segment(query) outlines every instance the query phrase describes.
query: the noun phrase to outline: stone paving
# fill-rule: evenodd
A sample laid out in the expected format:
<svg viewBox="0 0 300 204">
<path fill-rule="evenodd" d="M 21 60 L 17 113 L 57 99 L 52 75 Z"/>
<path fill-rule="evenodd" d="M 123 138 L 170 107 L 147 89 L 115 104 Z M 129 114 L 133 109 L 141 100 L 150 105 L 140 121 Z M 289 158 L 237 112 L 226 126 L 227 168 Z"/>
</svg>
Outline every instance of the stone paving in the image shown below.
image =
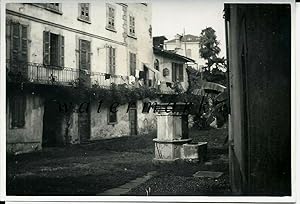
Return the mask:
<svg viewBox="0 0 300 204">
<path fill-rule="evenodd" d="M 110 189 L 96 195 L 101 196 L 115 196 L 124 195 L 130 191 L 132 189 L 145 182 L 151 178 L 158 172 L 154 171 L 151 171 L 153 172 L 150 172 L 146 175 L 142 177 L 137 178 L 127 183 L 116 188 Z"/>
</svg>

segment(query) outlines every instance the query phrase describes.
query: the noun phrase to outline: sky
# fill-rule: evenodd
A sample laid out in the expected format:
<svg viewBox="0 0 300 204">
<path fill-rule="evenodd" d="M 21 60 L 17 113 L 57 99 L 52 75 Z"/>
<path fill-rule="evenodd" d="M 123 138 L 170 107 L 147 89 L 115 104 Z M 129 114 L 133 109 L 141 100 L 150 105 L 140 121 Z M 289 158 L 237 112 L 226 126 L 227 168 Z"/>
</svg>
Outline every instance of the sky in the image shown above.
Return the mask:
<svg viewBox="0 0 300 204">
<path fill-rule="evenodd" d="M 224 5 L 223 1 L 217 0 L 160 0 L 152 0 L 152 22 L 153 36 L 158 36 L 162 35 L 166 36 L 169 40 L 173 39 L 176 34 L 183 34 L 185 29 L 185 34 L 191 34 L 199 36 L 201 32 L 201 30 L 207 27 L 212 27 L 216 32 L 217 38 L 220 42 L 221 56 L 225 56 L 225 28 L 223 16 L 223 11 Z"/>
</svg>

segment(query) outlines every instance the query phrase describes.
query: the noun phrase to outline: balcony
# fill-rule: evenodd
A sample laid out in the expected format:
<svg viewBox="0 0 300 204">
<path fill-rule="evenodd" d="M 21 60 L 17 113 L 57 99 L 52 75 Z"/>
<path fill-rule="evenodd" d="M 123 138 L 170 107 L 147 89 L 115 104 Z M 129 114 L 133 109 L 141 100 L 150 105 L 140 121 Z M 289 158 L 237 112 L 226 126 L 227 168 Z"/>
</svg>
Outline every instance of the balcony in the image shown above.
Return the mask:
<svg viewBox="0 0 300 204">
<path fill-rule="evenodd" d="M 108 88 L 113 84 L 124 84 L 130 86 L 135 86 L 137 85 L 137 81 L 134 77 L 131 81 L 129 76 L 118 75 L 114 75 L 97 72 L 92 72 L 90 75 L 91 82 L 91 86 L 93 87 Z"/>
<path fill-rule="evenodd" d="M 42 84 L 57 85 L 70 86 L 75 85 L 79 78 L 79 74 L 78 70 L 72 68 L 68 68 L 64 67 L 63 69 L 52 66 L 46 66 L 42 64 L 36 63 L 15 63 L 7 62 L 6 66 L 7 72 L 8 82 L 24 82 Z"/>
<path fill-rule="evenodd" d="M 51 66 L 46 66 L 42 64 L 36 63 L 12 63 L 8 61 L 6 65 L 7 73 L 7 82 L 23 82 L 37 84 L 53 85 L 70 86 L 81 86 L 97 88 L 110 88 L 112 84 L 124 84 L 130 87 L 149 86 L 149 83 L 145 83 L 132 76 L 114 75 L 105 73 L 95 72 L 89 72 L 84 70 L 80 70 L 66 67 L 62 68 Z"/>
</svg>

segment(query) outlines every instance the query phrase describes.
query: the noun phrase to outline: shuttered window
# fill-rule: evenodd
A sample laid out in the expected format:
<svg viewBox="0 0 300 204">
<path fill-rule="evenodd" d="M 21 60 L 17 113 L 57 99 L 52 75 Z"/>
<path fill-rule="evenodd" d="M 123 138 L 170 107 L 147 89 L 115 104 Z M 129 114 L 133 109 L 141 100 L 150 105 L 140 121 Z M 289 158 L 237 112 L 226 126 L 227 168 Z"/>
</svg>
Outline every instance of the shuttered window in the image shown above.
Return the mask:
<svg viewBox="0 0 300 204">
<path fill-rule="evenodd" d="M 116 70 L 116 48 L 110 47 L 108 47 L 108 72 L 111 74 L 115 74 Z"/>
<path fill-rule="evenodd" d="M 64 66 L 64 36 L 60 35 L 54 34 L 48 31 L 44 31 L 43 36 L 44 36 L 43 43 L 43 61 L 44 65 L 52 66 L 54 68 L 63 68 Z"/>
<path fill-rule="evenodd" d="M 24 95 L 14 95 L 10 97 L 10 102 L 9 100 L 10 108 L 11 126 L 11 128 L 23 128 L 25 125 L 25 119 L 26 101 L 26 96 Z"/>
<path fill-rule="evenodd" d="M 91 69 L 91 46 L 89 41 L 85 40 L 79 40 L 79 56 L 79 61 L 80 67 L 78 67 L 82 70 L 86 70 L 90 71 Z"/>
<path fill-rule="evenodd" d="M 130 55 L 130 75 L 135 76 L 136 70 L 136 54 L 132 53 L 130 53 L 129 57 Z"/>
<path fill-rule="evenodd" d="M 184 81 L 184 73 L 183 64 L 172 63 L 172 81 L 175 82 L 177 81 L 182 82 Z"/>
<path fill-rule="evenodd" d="M 86 21 L 88 21 L 89 23 L 90 19 L 90 4 L 88 3 L 80 3 L 79 6 L 79 19 Z"/>
<path fill-rule="evenodd" d="M 10 30 L 11 34 L 10 43 L 11 48 L 10 51 L 10 56 L 12 69 L 17 69 L 21 67 L 23 67 L 19 65 L 22 64 L 27 63 L 28 59 L 28 40 L 27 36 L 28 30 L 27 26 L 19 23 L 12 22 L 10 25 Z"/>
</svg>

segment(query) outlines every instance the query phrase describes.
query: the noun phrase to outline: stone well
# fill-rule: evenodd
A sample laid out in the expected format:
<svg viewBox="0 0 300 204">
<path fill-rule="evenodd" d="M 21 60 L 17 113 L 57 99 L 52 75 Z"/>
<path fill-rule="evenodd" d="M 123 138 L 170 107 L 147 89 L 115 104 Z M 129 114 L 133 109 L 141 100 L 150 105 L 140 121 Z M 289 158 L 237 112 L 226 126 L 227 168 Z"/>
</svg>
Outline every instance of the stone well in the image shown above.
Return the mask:
<svg viewBox="0 0 300 204">
<path fill-rule="evenodd" d="M 205 147 L 204 147 L 207 143 L 191 144 L 192 139 L 189 138 L 188 127 L 188 117 L 187 104 L 183 103 L 177 103 L 173 104 L 169 103 L 163 103 L 158 106 L 157 117 L 157 138 L 153 139 L 155 146 L 155 157 L 153 161 L 156 163 L 165 162 L 173 162 L 181 159 L 191 161 L 200 161 L 204 160 L 199 158 L 204 156 L 201 154 L 206 154 Z"/>
</svg>

